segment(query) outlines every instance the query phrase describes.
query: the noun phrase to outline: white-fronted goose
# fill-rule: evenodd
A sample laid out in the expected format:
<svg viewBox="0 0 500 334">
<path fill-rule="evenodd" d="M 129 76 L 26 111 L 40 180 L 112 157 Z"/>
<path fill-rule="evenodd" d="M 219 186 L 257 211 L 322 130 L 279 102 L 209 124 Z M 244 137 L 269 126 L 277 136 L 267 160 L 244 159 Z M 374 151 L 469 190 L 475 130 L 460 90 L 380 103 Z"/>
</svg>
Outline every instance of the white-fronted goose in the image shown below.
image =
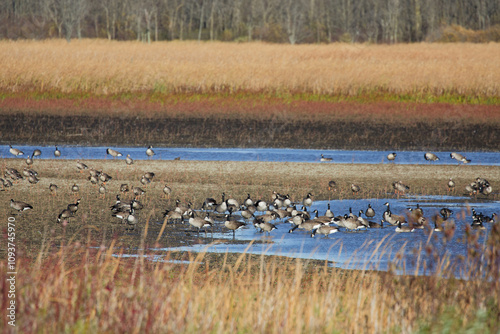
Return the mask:
<svg viewBox="0 0 500 334">
<path fill-rule="evenodd" d="M 351 192 L 352 190 L 353 194 L 359 192 L 360 190 L 360 186 L 359 186 L 355 184 L 351 184 Z"/>
</svg>

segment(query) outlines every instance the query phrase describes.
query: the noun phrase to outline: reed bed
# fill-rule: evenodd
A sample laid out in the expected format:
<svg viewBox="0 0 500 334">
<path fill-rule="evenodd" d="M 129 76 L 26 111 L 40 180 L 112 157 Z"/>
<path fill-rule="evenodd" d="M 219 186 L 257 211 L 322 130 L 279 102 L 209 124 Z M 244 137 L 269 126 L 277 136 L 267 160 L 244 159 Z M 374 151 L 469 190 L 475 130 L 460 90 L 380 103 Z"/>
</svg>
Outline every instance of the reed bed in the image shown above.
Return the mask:
<svg viewBox="0 0 500 334">
<path fill-rule="evenodd" d="M 480 44 L 440 44 L 356 45 L 340 44 L 318 45 L 276 45 L 261 43 L 236 44 L 232 43 L 160 42 L 149 45 L 136 42 L 122 42 L 99 40 L 75 40 L 70 43 L 59 40 L 39 41 L 0 41 L 0 90 L 4 92 L 20 92 L 28 90 L 104 95 L 146 91 L 165 92 L 229 93 L 243 91 L 282 94 L 302 92 L 323 95 L 337 95 L 354 96 L 365 93 L 382 92 L 399 95 L 426 95 L 439 96 L 450 94 L 461 96 L 496 97 L 500 95 L 500 71 L 497 65 L 500 52 L 500 43 Z"/>
</svg>

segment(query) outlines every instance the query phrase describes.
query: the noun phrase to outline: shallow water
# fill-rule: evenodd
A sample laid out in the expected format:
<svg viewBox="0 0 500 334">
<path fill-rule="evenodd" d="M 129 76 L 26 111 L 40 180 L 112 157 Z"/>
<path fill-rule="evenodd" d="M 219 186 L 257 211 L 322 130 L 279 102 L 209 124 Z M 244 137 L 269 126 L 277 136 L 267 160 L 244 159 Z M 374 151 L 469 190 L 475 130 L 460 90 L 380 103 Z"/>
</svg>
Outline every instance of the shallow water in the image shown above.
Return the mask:
<svg viewBox="0 0 500 334">
<path fill-rule="evenodd" d="M 425 161 L 423 151 L 399 151 L 394 161 L 390 162 L 386 158 L 389 151 L 361 151 L 296 149 L 252 148 L 153 148 L 155 154 L 151 159 L 156 160 L 171 160 L 178 158 L 185 160 L 210 161 L 260 161 L 283 162 L 303 162 L 320 163 L 321 153 L 334 161 L 321 163 L 341 163 L 374 164 L 388 163 L 401 164 L 461 164 L 450 157 L 450 152 L 433 152 L 441 159 L 434 162 Z M 113 159 L 106 152 L 107 147 L 79 146 L 57 146 L 63 155 L 57 159 Z M 459 152 L 471 160 L 470 165 L 485 165 L 500 166 L 500 152 Z M 115 158 L 124 160 L 126 155 L 130 154 L 133 159 L 138 160 L 149 159 L 146 155 L 146 147 L 111 147 L 122 153 L 122 157 Z M 53 159 L 55 147 L 31 146 L 13 146 L 23 151 L 24 155 L 17 158 L 25 158 L 32 153 L 35 148 L 41 149 L 42 155 L 37 158 L 48 159 Z M 0 158 L 10 158 L 14 157 L 9 151 L 9 145 L 0 145 Z"/>
<path fill-rule="evenodd" d="M 475 200 L 470 198 L 451 196 L 410 196 L 397 199 L 389 198 L 380 199 L 334 200 L 330 201 L 331 208 L 335 215 L 348 213 L 350 207 L 355 215 L 370 203 L 377 213 L 372 220 L 378 222 L 386 208 L 384 202 L 389 202 L 393 213 L 403 213 L 406 208 L 415 207 L 418 202 L 426 217 L 430 217 L 445 206 L 453 210 L 456 227 L 455 236 L 448 242 L 444 244 L 442 232 L 432 232 L 424 230 L 416 230 L 412 233 L 395 233 L 395 227 L 386 223 L 382 229 L 368 229 L 367 231 L 351 232 L 342 231 L 331 235 L 327 238 L 319 235 L 311 239 L 311 233 L 297 229 L 292 233 L 288 233 L 291 227 L 289 223 L 274 222 L 278 227 L 268 236 L 258 232 L 250 222 L 244 229 L 236 231 L 235 240 L 249 242 L 241 244 L 223 243 L 208 245 L 188 245 L 181 247 L 157 249 L 149 249 L 157 255 L 170 251 L 190 251 L 199 252 L 203 251 L 223 253 L 227 252 L 240 253 L 246 252 L 255 254 L 278 255 L 299 258 L 331 261 L 334 266 L 348 269 L 389 270 L 399 253 L 404 254 L 395 269 L 396 273 L 427 274 L 434 272 L 440 265 L 426 255 L 424 249 L 427 244 L 432 245 L 441 258 L 450 260 L 447 264 L 467 254 L 467 245 L 463 242 L 466 226 L 472 222 L 470 208 L 489 216 L 495 212 L 500 213 L 500 201 Z M 233 235 L 219 223 L 214 229 L 213 239 L 233 239 Z M 322 216 L 327 208 L 327 201 L 315 201 L 309 211 L 317 209 Z M 485 224 L 487 231 L 472 231 L 479 234 L 479 244 L 484 244 L 493 224 Z M 454 275 L 466 278 L 467 274 L 457 269 Z M 268 241 L 263 243 L 251 243 L 251 241 Z M 211 236 L 210 229 L 207 236 Z"/>
</svg>

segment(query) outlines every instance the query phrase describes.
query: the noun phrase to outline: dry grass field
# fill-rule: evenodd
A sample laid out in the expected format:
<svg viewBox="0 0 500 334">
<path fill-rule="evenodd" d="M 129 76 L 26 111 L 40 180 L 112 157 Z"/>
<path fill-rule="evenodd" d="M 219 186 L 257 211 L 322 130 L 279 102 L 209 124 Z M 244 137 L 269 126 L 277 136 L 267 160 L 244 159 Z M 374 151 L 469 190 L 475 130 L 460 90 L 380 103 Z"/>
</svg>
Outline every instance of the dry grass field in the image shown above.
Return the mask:
<svg viewBox="0 0 500 334">
<path fill-rule="evenodd" d="M 75 40 L 70 43 L 60 40 L 36 41 L 1 41 L 0 46 L 0 90 L 6 92 L 17 92 L 26 90 L 53 91 L 68 93 L 113 94 L 148 91 L 213 93 L 247 91 L 251 92 L 283 94 L 292 93 L 309 93 L 321 95 L 339 95 L 354 96 L 363 93 L 382 92 L 399 95 L 414 94 L 418 96 L 452 94 L 475 97 L 498 97 L 500 93 L 500 69 L 498 65 L 500 50 L 500 44 L 429 44 L 365 45 L 332 44 L 328 45 L 276 45 L 260 43 L 219 43 L 174 42 L 146 44 L 131 42 L 115 42 L 100 40 Z"/>
</svg>

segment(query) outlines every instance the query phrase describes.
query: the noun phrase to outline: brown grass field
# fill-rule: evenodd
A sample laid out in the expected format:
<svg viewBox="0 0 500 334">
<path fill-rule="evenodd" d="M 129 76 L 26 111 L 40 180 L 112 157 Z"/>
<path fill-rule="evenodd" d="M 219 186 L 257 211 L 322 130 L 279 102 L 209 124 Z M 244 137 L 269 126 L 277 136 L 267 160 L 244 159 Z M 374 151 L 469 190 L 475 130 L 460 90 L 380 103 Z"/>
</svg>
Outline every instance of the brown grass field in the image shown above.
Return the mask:
<svg viewBox="0 0 500 334">
<path fill-rule="evenodd" d="M 183 242 L 209 243 L 215 240 L 196 235 L 188 225 L 162 224 L 162 211 L 173 208 L 176 197 L 184 203 L 191 201 L 197 209 L 206 197 L 219 197 L 223 190 L 229 196 L 242 200 L 249 192 L 254 197 L 269 200 L 274 190 L 291 195 L 293 199 L 300 199 L 308 192 L 314 192 L 316 199 L 378 198 L 395 196 L 390 185 L 396 179 L 404 179 L 414 193 L 447 194 L 447 180 L 452 175 L 457 183 L 456 195 L 461 195 L 466 184 L 479 175 L 486 176 L 496 190 L 500 185 L 500 169 L 496 167 L 450 165 L 446 166 L 309 164 L 254 162 L 140 161 L 127 167 L 123 160 L 84 160 L 90 167 L 104 171 L 114 177 L 107 185 L 106 198 L 100 200 L 97 188 L 87 180 L 88 172 L 79 173 L 74 160 L 36 160 L 33 167 L 40 174 L 40 182 L 32 186 L 24 179 L 8 190 L 0 192 L 0 203 L 8 203 L 10 198 L 34 204 L 33 210 L 17 216 L 7 204 L 0 207 L 0 217 L 16 217 L 18 319 L 15 330 L 7 325 L 3 313 L 1 326 L 8 332 L 163 332 L 318 332 L 322 333 L 341 332 L 357 333 L 463 331 L 481 329 L 486 332 L 496 332 L 500 327 L 498 264 L 500 231 L 492 230 L 487 252 L 492 257 L 486 277 L 466 281 L 440 278 L 439 274 L 429 277 L 394 276 L 390 273 L 339 270 L 328 267 L 322 262 L 262 256 L 226 254 L 191 254 L 172 252 L 162 259 L 188 260 L 191 264 L 150 261 L 142 257 L 134 259 L 111 257 L 112 253 L 136 253 L 137 249 L 178 246 Z M 137 227 L 129 233 L 109 211 L 121 184 L 139 185 L 140 176 L 149 170 L 155 172 L 154 182 L 143 188 L 147 191 L 140 199 L 145 207 L 140 212 Z M 56 223 L 57 213 L 77 197 L 82 200 L 79 210 L 66 226 Z M 22 170 L 25 159 L 3 159 L 0 166 Z M 468 261 L 475 261 L 477 234 L 471 233 L 467 241 L 471 247 Z M 169 184 L 173 190 L 170 200 L 161 198 L 163 184 Z M 5 275 L 2 279 L 2 313 L 7 307 Z M 354 196 L 348 187 L 352 182 L 360 184 L 363 190 Z M 60 186 L 57 195 L 52 196 L 48 188 L 51 182 Z M 337 180 L 337 191 L 331 191 L 326 187 L 331 179 Z M 70 188 L 76 182 L 81 188 L 77 196 L 71 193 Z M 2 273 L 6 272 L 5 249 L 2 249 Z M 489 200 L 498 200 L 498 193 L 494 193 Z M 154 256 L 156 252 L 147 250 L 146 256 Z M 301 178 L 289 178 L 299 172 Z"/>
<path fill-rule="evenodd" d="M 172 247 L 189 243 L 228 242 L 197 235 L 188 224 L 165 224 L 162 215 L 165 209 L 173 209 L 177 198 L 198 208 L 206 197 L 220 198 L 221 193 L 242 200 L 249 193 L 255 198 L 270 200 L 273 191 L 290 194 L 296 200 L 313 191 L 316 199 L 383 198 L 395 196 L 391 183 L 403 179 L 415 194 L 447 195 L 447 181 L 452 176 L 457 183 L 454 195 L 464 195 L 464 186 L 479 176 L 487 178 L 495 191 L 484 201 L 499 200 L 500 171 L 498 167 L 460 165 L 376 165 L 248 162 L 138 161 L 128 168 L 122 160 L 84 160 L 89 166 L 112 175 L 105 198 L 99 196 L 98 189 L 87 180 L 88 172 L 79 173 L 73 160 L 36 160 L 33 166 L 41 179 L 35 186 L 22 179 L 11 188 L 0 191 L 2 239 L 0 246 L 0 327 L 4 333 L 156 333 L 163 332 L 186 333 L 498 333 L 500 329 L 500 224 L 494 225 L 484 250 L 473 230 L 462 241 L 469 246 L 463 262 L 487 264 L 483 272 L 467 281 L 442 278 L 454 270 L 431 247 L 424 250 L 448 271 L 426 277 L 371 271 L 353 271 L 331 268 L 325 262 L 252 255 L 171 252 L 159 262 L 150 261 L 154 247 Z M 0 41 L 0 143 L 123 145 L 191 146 L 248 146 L 369 149 L 498 150 L 500 139 L 500 44 L 316 45 L 290 45 L 176 42 L 146 44 L 98 40 Z M 152 171 L 156 176 L 139 200 L 145 205 L 132 232 L 109 211 L 122 182 L 138 187 L 141 174 Z M 8 325 L 9 285 L 8 279 L 8 217 L 15 217 L 16 271 L 16 328 Z M 77 198 L 82 198 L 78 213 L 67 224 L 57 224 L 57 214 Z M 17 215 L 8 205 L 11 198 L 31 203 L 35 209 Z M 1 178 L 7 166 L 22 171 L 25 159 L 0 159 Z M 160 197 L 165 183 L 173 189 L 170 200 Z M 348 187 L 352 182 L 361 185 L 361 191 L 354 195 Z M 118 257 L 111 254 L 145 254 L 137 258 Z M 57 196 L 50 195 L 49 184 L 58 184 Z M 328 190 L 328 181 L 337 181 L 337 191 Z M 70 188 L 76 182 L 81 192 L 72 195 Z M 453 236 L 443 232 L 443 241 Z M 171 259 L 190 262 L 167 262 Z"/>
<path fill-rule="evenodd" d="M 0 91 L 17 92 L 26 90 L 86 93 L 101 95 L 148 91 L 215 93 L 245 91 L 284 94 L 297 92 L 324 95 L 357 95 L 361 92 L 374 92 L 381 91 L 401 95 L 410 94 L 423 95 L 427 93 L 438 96 L 448 93 L 463 96 L 496 97 L 500 95 L 500 70 L 498 66 L 499 44 L 427 44 L 363 45 L 334 44 L 326 45 L 278 45 L 259 43 L 207 43 L 185 42 L 154 43 L 150 45 L 132 42 L 115 42 L 99 40 L 75 40 L 70 43 L 60 40 L 36 41 L 1 41 L 0 46 L 0 87 Z"/>
</svg>

